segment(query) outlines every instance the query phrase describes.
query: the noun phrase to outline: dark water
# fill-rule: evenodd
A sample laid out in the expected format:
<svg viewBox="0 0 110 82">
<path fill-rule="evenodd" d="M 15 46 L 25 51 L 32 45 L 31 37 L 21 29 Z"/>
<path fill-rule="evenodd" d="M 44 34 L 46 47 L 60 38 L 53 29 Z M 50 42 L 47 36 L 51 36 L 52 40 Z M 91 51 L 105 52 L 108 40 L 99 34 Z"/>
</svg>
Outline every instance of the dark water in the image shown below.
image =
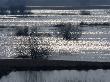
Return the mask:
<svg viewBox="0 0 110 82">
<path fill-rule="evenodd" d="M 100 69 L 96 70 L 90 70 L 86 71 L 70 70 L 61 70 L 57 71 L 59 70 L 47 71 L 21 71 L 11 72 L 7 75 L 6 76 L 2 76 L 2 79 L 1 77 L 0 82 L 109 82 L 110 80 L 110 70 L 105 70 Z"/>
</svg>

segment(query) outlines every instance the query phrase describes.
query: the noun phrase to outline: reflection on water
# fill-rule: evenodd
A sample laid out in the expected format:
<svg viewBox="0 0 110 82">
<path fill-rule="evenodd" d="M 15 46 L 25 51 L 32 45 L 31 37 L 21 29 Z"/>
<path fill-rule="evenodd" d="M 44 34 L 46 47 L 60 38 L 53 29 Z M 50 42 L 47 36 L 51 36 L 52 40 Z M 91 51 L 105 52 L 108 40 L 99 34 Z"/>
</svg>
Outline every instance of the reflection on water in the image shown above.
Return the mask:
<svg viewBox="0 0 110 82">
<path fill-rule="evenodd" d="M 8 75 L 7 76 L 3 76 L 0 80 L 0 82 L 109 82 L 110 80 L 110 70 L 104 70 L 101 69 L 97 70 L 93 70 L 85 71 L 69 70 L 61 70 L 57 71 L 59 70 L 51 71 L 25 71 L 17 72 L 19 71 L 15 72 L 12 72 Z"/>
</svg>

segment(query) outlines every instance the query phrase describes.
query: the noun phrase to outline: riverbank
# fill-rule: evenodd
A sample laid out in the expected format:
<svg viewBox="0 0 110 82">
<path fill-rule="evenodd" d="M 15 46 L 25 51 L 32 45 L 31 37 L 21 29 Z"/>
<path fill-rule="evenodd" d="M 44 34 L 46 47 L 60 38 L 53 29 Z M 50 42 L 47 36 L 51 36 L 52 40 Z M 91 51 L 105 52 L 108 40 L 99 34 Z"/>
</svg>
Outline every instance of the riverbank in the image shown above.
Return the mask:
<svg viewBox="0 0 110 82">
<path fill-rule="evenodd" d="M 94 69 L 92 70 L 101 69 L 110 69 L 110 62 L 95 62 L 79 61 L 73 61 L 57 60 L 42 60 L 26 59 L 0 59 L 0 70 L 12 70 L 16 71 L 31 70 L 74 70 L 72 69 L 81 70 L 85 70 Z"/>
</svg>

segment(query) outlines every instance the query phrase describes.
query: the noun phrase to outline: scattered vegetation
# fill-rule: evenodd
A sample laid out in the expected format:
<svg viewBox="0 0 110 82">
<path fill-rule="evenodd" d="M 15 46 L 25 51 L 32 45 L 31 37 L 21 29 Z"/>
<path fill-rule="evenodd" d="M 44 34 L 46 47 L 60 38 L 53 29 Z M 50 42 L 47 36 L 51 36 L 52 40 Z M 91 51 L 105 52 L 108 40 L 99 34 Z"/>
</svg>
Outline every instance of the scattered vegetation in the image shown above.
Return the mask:
<svg viewBox="0 0 110 82">
<path fill-rule="evenodd" d="M 50 54 L 49 49 L 42 48 L 40 49 L 36 48 L 35 50 L 34 48 L 30 50 L 31 52 L 31 58 L 34 59 L 47 59 L 49 54 Z"/>
<path fill-rule="evenodd" d="M 78 15 L 74 13 L 60 13 L 62 14 L 58 14 L 61 15 Z"/>
<path fill-rule="evenodd" d="M 64 27 L 65 25 L 66 24 L 63 23 L 55 25 L 55 27 Z"/>
<path fill-rule="evenodd" d="M 28 27 L 21 27 L 23 28 L 18 27 L 17 29 L 16 36 L 29 36 L 28 29 Z"/>
<path fill-rule="evenodd" d="M 63 24 L 55 25 L 55 27 L 58 27 L 59 31 L 59 35 L 62 35 L 63 39 L 66 40 L 77 40 L 81 35 L 82 29 L 78 26 L 74 26 L 69 23 L 65 24 L 61 23 Z"/>
<path fill-rule="evenodd" d="M 30 56 L 26 55 L 18 55 L 18 56 L 14 58 L 32 58 Z"/>
<path fill-rule="evenodd" d="M 59 29 L 61 34 L 63 37 L 63 39 L 67 40 L 71 40 L 72 36 L 71 38 L 71 28 L 72 30 L 71 24 L 68 24 L 64 25 L 64 27 L 60 27 L 60 29 Z"/>
<path fill-rule="evenodd" d="M 27 44 L 30 46 L 28 50 L 31 52 L 28 52 L 30 53 L 26 52 L 26 50 L 24 50 L 26 46 L 25 45 L 24 49 L 20 48 L 17 49 L 17 51 L 19 54 L 18 53 L 17 57 L 14 58 L 25 58 L 38 59 L 38 60 L 41 59 L 47 59 L 49 54 L 50 54 L 49 49 L 47 48 L 42 48 L 44 47 L 38 48 L 38 45 Z"/>
<path fill-rule="evenodd" d="M 101 26 L 99 25 L 104 26 L 109 26 L 110 24 L 109 22 L 97 23 L 91 23 L 81 22 L 80 25 L 81 26 L 85 25 L 90 26 Z"/>
<path fill-rule="evenodd" d="M 29 28 L 27 27 L 20 28 L 20 26 L 17 30 L 16 35 L 19 36 L 27 36 L 28 40 L 28 44 L 26 45 L 25 46 L 25 41 L 20 42 L 23 44 L 19 44 L 18 48 L 16 48 L 16 50 L 18 54 L 18 56 L 14 58 L 25 58 L 40 59 L 47 59 L 49 54 L 50 54 L 49 49 L 50 48 L 44 48 L 41 46 L 40 48 L 38 44 L 39 42 L 36 38 L 35 40 L 35 36 L 37 36 L 37 27 L 32 28 L 30 29 L 31 33 L 29 33 Z M 27 51 L 26 49 L 27 46 Z M 28 37 L 29 36 L 31 37 Z"/>
<path fill-rule="evenodd" d="M 88 11 L 82 10 L 81 12 L 80 10 L 80 15 L 91 15 L 90 11 Z"/>
</svg>

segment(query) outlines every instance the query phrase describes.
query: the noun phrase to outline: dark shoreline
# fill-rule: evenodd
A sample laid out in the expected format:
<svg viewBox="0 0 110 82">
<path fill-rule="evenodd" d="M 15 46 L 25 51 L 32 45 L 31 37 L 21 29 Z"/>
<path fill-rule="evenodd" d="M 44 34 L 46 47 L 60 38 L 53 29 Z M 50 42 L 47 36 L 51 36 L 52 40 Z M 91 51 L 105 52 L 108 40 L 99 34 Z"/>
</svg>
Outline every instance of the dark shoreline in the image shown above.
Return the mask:
<svg viewBox="0 0 110 82">
<path fill-rule="evenodd" d="M 93 69 L 91 70 L 104 69 L 110 69 L 110 62 L 95 62 L 79 61 L 73 61 L 57 60 L 42 60 L 26 59 L 0 59 L 0 70 L 13 71 L 27 71 L 25 70 L 30 71 L 45 70 L 88 70 Z"/>
</svg>

